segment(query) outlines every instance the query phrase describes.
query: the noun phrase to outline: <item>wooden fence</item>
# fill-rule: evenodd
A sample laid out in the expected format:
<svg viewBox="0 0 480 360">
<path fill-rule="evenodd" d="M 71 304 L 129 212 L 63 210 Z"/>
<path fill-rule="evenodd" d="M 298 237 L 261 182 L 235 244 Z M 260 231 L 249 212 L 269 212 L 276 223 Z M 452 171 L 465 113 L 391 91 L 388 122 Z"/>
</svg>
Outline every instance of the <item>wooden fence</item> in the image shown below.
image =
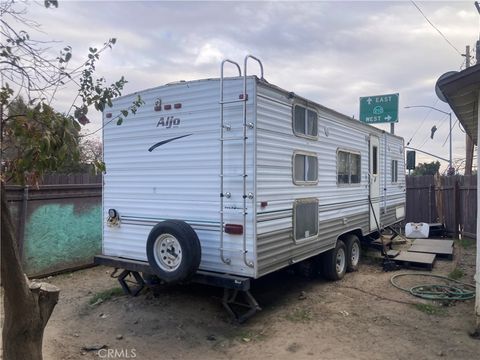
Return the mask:
<svg viewBox="0 0 480 360">
<path fill-rule="evenodd" d="M 467 237 L 476 238 L 476 230 L 477 204 L 476 200 L 477 188 L 477 178 L 475 174 L 472 176 L 407 176 L 407 189 L 406 222 L 414 222 L 443 223 L 449 233 L 455 236 L 461 234 Z"/>
<path fill-rule="evenodd" d="M 93 264 L 93 257 L 101 252 L 102 222 L 101 196 L 102 192 L 101 175 L 79 174 L 64 175 L 60 174 L 52 174 L 45 177 L 39 187 L 33 187 L 13 185 L 7 185 L 6 194 L 15 229 L 24 270 L 29 276 L 37 277 L 68 270 Z"/>
<path fill-rule="evenodd" d="M 51 174 L 46 174 L 43 176 L 42 183 L 44 185 L 52 185 L 81 184 L 102 184 L 102 174 L 82 173 L 63 174 L 55 173 Z"/>
</svg>

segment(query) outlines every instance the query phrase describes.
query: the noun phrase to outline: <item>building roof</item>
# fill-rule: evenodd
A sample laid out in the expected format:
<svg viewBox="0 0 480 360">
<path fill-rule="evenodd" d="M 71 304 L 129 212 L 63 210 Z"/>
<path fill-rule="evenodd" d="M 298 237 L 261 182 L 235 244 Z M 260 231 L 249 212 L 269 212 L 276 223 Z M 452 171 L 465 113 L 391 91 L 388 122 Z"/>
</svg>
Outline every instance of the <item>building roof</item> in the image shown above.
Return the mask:
<svg viewBox="0 0 480 360">
<path fill-rule="evenodd" d="M 444 78 L 438 81 L 438 85 L 445 98 L 466 131 L 470 136 L 475 144 L 478 144 L 477 132 L 478 126 L 478 104 L 480 88 L 480 63 L 464 70 Z"/>
</svg>

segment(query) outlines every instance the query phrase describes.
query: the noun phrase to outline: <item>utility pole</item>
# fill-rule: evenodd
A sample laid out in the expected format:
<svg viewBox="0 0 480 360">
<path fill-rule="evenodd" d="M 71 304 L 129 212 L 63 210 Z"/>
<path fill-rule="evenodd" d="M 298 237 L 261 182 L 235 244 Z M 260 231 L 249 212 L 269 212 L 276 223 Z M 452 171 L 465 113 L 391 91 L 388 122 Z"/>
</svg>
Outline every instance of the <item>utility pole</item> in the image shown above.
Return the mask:
<svg viewBox="0 0 480 360">
<path fill-rule="evenodd" d="M 470 46 L 468 45 L 466 45 L 466 53 L 462 55 L 466 57 L 466 68 L 470 67 L 471 56 L 470 55 Z"/>
<path fill-rule="evenodd" d="M 474 145 L 472 140 L 468 134 L 465 134 L 466 154 L 465 171 L 465 175 L 472 175 L 473 154 L 474 150 Z M 471 62 L 470 47 L 468 44 L 466 47 L 465 59 L 466 57 L 466 68 L 470 67 L 471 66 Z M 478 41 L 477 44 L 478 46 Z M 477 62 L 478 64 L 478 59 Z"/>
</svg>

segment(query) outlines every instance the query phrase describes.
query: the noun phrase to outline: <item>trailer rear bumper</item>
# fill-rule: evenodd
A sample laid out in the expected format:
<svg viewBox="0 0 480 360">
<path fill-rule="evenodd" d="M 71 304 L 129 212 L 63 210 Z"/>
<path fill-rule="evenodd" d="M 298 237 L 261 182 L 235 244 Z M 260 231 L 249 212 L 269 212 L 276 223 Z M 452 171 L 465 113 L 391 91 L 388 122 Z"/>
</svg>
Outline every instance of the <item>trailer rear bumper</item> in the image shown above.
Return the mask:
<svg viewBox="0 0 480 360">
<path fill-rule="evenodd" d="M 251 279 L 247 277 L 243 277 L 235 275 L 198 270 L 189 282 L 191 282 L 224 288 L 242 291 L 250 291 Z M 94 256 L 94 263 L 97 265 L 102 265 L 131 271 L 141 273 L 154 274 L 153 270 L 150 266 L 148 262 L 135 260 L 112 256 L 100 255 Z"/>
<path fill-rule="evenodd" d="M 257 312 L 261 310 L 260 306 L 250 292 L 251 278 L 227 274 L 198 270 L 189 282 L 193 282 L 223 288 L 223 297 L 221 301 L 223 306 L 234 320 L 240 323 L 245 322 Z M 145 286 L 151 286 L 144 275 L 139 274 L 154 274 L 153 270 L 150 266 L 148 262 L 128 259 L 111 256 L 99 255 L 94 257 L 94 263 L 98 265 L 110 266 L 119 269 L 124 269 L 117 278 L 125 293 L 134 296 L 138 295 Z M 136 286 L 129 285 L 126 280 L 128 275 L 133 276 Z"/>
</svg>

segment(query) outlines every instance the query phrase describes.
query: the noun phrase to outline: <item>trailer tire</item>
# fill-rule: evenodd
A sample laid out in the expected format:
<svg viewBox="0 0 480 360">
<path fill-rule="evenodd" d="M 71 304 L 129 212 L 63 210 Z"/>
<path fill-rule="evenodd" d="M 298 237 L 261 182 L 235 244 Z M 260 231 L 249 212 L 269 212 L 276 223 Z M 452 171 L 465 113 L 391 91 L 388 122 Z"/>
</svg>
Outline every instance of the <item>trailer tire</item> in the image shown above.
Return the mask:
<svg viewBox="0 0 480 360">
<path fill-rule="evenodd" d="M 333 249 L 323 254 L 322 265 L 323 275 L 326 279 L 335 281 L 343 278 L 346 272 L 347 264 L 347 255 L 345 243 L 341 240 L 337 240 L 336 247 Z"/>
<path fill-rule="evenodd" d="M 359 266 L 359 262 L 361 254 L 361 248 L 360 241 L 356 235 L 349 235 L 345 240 L 347 255 L 347 272 L 353 272 L 358 271 Z"/>
<path fill-rule="evenodd" d="M 150 232 L 147 241 L 146 250 L 148 261 L 156 275 L 162 280 L 168 283 L 172 283 L 185 281 L 195 274 L 198 269 L 201 258 L 201 249 L 200 242 L 196 233 L 186 222 L 178 220 L 166 220 L 155 225 Z"/>
</svg>

